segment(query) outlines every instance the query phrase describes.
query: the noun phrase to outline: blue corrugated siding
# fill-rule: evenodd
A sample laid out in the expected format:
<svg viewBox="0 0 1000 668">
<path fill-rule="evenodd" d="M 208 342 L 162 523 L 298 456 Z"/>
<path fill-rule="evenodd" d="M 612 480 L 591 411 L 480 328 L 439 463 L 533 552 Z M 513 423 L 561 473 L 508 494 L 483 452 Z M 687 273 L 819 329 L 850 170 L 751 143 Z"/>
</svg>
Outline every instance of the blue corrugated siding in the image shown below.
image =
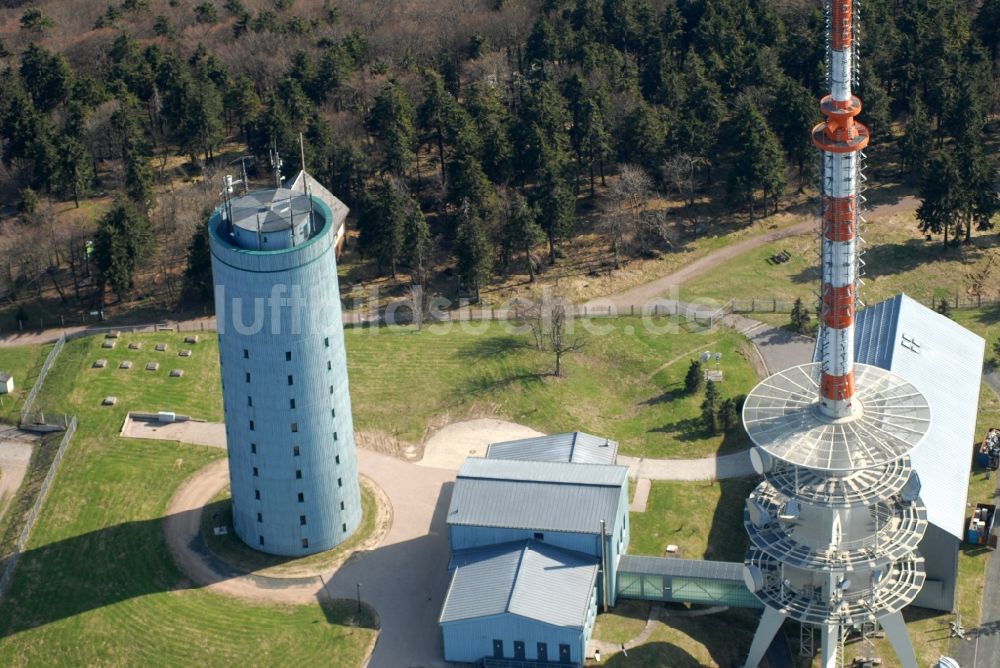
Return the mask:
<svg viewBox="0 0 1000 668">
<path fill-rule="evenodd" d="M 321 232 L 307 244 L 281 252 L 254 253 L 233 247 L 214 234 L 211 238 L 224 401 L 235 531 L 249 545 L 274 554 L 301 555 L 328 549 L 346 539 L 360 523 L 361 506 L 335 255 L 333 225 L 328 221 Z M 273 296 L 279 299 L 301 297 L 300 305 L 268 301 Z M 329 216 L 329 208 L 317 201 L 317 211 Z M 218 224 L 218 211 L 209 225 Z"/>
<path fill-rule="evenodd" d="M 485 656 L 493 656 L 493 639 L 502 640 L 504 645 L 504 657 L 514 658 L 514 641 L 523 641 L 525 645 L 525 657 L 529 660 L 538 660 L 537 643 L 542 642 L 547 643 L 548 659 L 556 665 L 559 658 L 559 644 L 570 645 L 570 660 L 582 664 L 596 615 L 596 601 L 592 600 L 589 625 L 583 629 L 571 629 L 552 626 L 509 614 L 446 623 L 441 625 L 445 660 L 459 662 L 473 662 Z"/>
</svg>

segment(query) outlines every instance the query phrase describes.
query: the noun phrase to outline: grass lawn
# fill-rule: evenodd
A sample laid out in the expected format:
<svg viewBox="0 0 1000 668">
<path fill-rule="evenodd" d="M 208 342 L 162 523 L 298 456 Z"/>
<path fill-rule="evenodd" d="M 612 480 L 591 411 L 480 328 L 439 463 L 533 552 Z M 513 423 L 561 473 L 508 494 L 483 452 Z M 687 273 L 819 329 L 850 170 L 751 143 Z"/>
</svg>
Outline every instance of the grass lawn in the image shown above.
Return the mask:
<svg viewBox="0 0 1000 668">
<path fill-rule="evenodd" d="M 0 422 L 16 424 L 19 418 L 22 406 L 37 377 L 45 358 L 52 346 L 48 345 L 26 345 L 4 348 L 0 348 L 0 370 L 13 375 L 15 384 L 15 389 L 13 393 L 0 395 Z"/>
<path fill-rule="evenodd" d="M 43 407 L 77 414 L 80 424 L 0 612 L 0 666 L 155 665 L 359 665 L 374 637 L 369 619 L 353 620 L 355 605 L 280 607 L 248 604 L 194 588 L 175 567 L 167 552 L 161 520 L 169 498 L 184 479 L 223 453 L 217 449 L 116 437 L 127 410 L 168 408 L 216 420 L 221 418 L 217 356 L 211 338 L 195 345 L 191 359 L 176 356 L 183 337 L 166 333 L 152 335 L 125 335 L 114 350 L 101 350 L 99 337 L 69 342 L 44 388 Z M 133 359 L 139 368 L 124 372 L 116 368 L 119 359 Z M 111 408 L 98 406 L 107 393 L 119 396 L 119 404 Z M 97 357 L 109 358 L 109 369 L 89 368 Z M 140 370 L 149 359 L 162 362 L 158 372 Z M 172 367 L 188 371 L 180 380 L 165 377 Z M 168 342 L 168 353 L 153 352 L 154 342 Z M 127 351 L 127 341 L 142 341 L 142 351 Z"/>
<path fill-rule="evenodd" d="M 646 513 L 630 513 L 631 531 L 629 554 L 663 556 L 666 545 L 675 543 L 679 548 L 679 556 L 684 558 L 742 562 L 749 541 L 742 523 L 742 508 L 755 483 L 753 479 L 735 479 L 715 482 L 652 481 Z"/>
<path fill-rule="evenodd" d="M 700 617 L 668 616 L 654 623 L 654 630 L 648 641 L 642 645 L 628 651 L 627 655 L 618 653 L 602 661 L 601 665 L 626 668 L 673 668 L 728 667 L 741 665 L 750 646 L 757 618 L 753 611 L 731 609 L 724 612 Z M 604 629 L 608 632 L 624 630 L 635 621 L 631 617 L 648 608 L 648 604 L 641 604 L 641 609 L 634 610 L 617 606 L 613 612 L 600 617 L 595 636 Z M 613 638 L 600 636 L 605 640 L 615 642 Z"/>
<path fill-rule="evenodd" d="M 593 321 L 594 327 L 607 329 L 604 335 L 585 333 L 588 342 L 582 352 L 564 357 L 564 377 L 552 377 L 553 355 L 533 349 L 530 333 L 510 334 L 498 323 L 474 323 L 469 327 L 437 325 L 418 331 L 404 328 L 347 330 L 346 335 L 356 429 L 384 430 L 408 442 L 420 442 L 434 429 L 450 421 L 486 415 L 505 417 L 548 433 L 581 430 L 619 440 L 622 453 L 656 457 L 686 457 L 701 456 L 746 445 L 741 439 L 707 435 L 697 421 L 702 395 L 686 396 L 682 383 L 691 360 L 704 350 L 722 352 L 725 380 L 721 385 L 722 397 L 747 393 L 758 380 L 750 362 L 751 348 L 745 338 L 729 330 L 690 332 L 681 327 L 670 333 L 649 332 L 638 317 Z M 668 319 L 657 319 L 656 326 L 667 328 Z"/>
<path fill-rule="evenodd" d="M 973 238 L 973 244 L 944 247 L 940 240 L 926 241 L 916 228 L 915 213 L 892 213 L 873 220 L 864 229 L 864 268 L 861 298 L 868 303 L 875 303 L 902 292 L 925 303 L 944 297 L 954 300 L 956 292 L 964 299 L 969 299 L 967 274 L 981 268 L 988 254 L 996 254 L 997 234 L 984 234 Z M 813 305 L 819 280 L 818 238 L 814 233 L 785 239 L 754 249 L 683 285 L 681 289 L 682 298 L 702 297 L 725 301 L 733 298 L 763 300 L 767 309 L 771 299 L 790 301 L 800 297 Z M 779 265 L 767 264 L 766 259 L 783 250 L 789 251 L 792 259 Z M 996 299 L 997 294 L 987 295 Z"/>
</svg>

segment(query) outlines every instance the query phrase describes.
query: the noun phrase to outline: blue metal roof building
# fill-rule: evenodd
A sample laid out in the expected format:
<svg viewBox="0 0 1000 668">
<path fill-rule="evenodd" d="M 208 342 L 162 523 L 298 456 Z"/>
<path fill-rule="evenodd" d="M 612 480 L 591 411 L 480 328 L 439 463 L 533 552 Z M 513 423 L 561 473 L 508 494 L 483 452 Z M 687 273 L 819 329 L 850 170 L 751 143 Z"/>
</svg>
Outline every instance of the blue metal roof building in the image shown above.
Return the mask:
<svg viewBox="0 0 1000 668">
<path fill-rule="evenodd" d="M 932 417 L 929 432 L 909 456 L 921 482 L 920 496 L 926 506 L 929 526 L 918 548 L 925 561 L 927 580 L 913 605 L 950 612 L 954 608 L 959 548 L 967 515 L 967 493 L 974 447 L 985 342 L 981 337 L 905 295 L 901 294 L 860 311 L 856 319 L 856 361 L 892 371 L 914 385 L 928 400 Z"/>
<path fill-rule="evenodd" d="M 494 459 L 508 459 L 550 462 L 561 462 L 614 465 L 617 461 L 618 442 L 581 432 L 568 432 L 558 434 L 494 443 L 488 446 L 485 458 Z"/>
<path fill-rule="evenodd" d="M 447 660 L 476 661 L 484 657 L 551 661 L 582 665 L 598 604 L 606 597 L 610 606 L 615 599 L 618 562 L 629 543 L 628 467 L 599 464 L 571 463 L 565 439 L 554 447 L 528 439 L 503 448 L 505 458 L 467 458 L 456 478 L 447 517 L 452 555 L 453 577 L 440 621 Z M 528 459 L 541 451 L 542 461 Z M 553 458 L 552 453 L 562 449 L 563 454 Z"/>
<path fill-rule="evenodd" d="M 567 551 L 539 541 L 529 540 L 458 551 L 452 557 L 453 576 L 440 617 L 446 660 L 470 662 L 486 657 L 582 664 L 596 616 L 596 589 L 599 567 L 597 558 Z"/>
</svg>

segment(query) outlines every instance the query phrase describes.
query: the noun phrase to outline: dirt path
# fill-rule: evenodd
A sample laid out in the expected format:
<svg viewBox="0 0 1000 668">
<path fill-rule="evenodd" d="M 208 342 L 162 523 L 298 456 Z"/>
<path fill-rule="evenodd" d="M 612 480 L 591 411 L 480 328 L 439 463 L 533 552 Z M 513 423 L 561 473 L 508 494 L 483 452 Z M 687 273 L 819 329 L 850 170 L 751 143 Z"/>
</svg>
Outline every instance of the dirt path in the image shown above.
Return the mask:
<svg viewBox="0 0 1000 668">
<path fill-rule="evenodd" d="M 587 306 L 599 307 L 614 304 L 620 311 L 632 305 L 645 304 L 659 298 L 671 289 L 680 285 L 713 269 L 725 261 L 768 243 L 785 238 L 807 233 L 815 228 L 816 222 L 809 219 L 788 227 L 772 230 L 762 234 L 753 236 L 710 253 L 694 261 L 673 273 L 650 282 L 594 301 Z"/>
</svg>

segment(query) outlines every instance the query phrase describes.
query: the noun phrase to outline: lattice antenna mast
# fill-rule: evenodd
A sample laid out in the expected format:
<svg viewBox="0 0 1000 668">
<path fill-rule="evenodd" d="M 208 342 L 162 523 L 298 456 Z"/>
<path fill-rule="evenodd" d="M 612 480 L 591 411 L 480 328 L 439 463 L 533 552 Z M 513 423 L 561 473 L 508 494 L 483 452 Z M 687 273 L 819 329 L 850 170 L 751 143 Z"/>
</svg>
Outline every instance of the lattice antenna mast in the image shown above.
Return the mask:
<svg viewBox="0 0 1000 668">
<path fill-rule="evenodd" d="M 916 668 L 916 660 L 900 611 L 917 596 L 926 578 L 918 546 L 927 526 L 927 512 L 919 497 L 920 483 L 908 457 L 929 429 L 931 415 L 927 400 L 912 384 L 884 369 L 855 362 L 855 318 L 859 265 L 859 235 L 863 150 L 869 142 L 869 129 L 856 120 L 862 103 L 851 91 L 856 75 L 856 1 L 828 0 L 826 8 L 830 92 L 819 103 L 826 120 L 813 128 L 812 137 L 822 156 L 821 276 L 821 328 L 816 362 L 786 369 L 762 381 L 745 399 L 743 422 L 755 446 L 750 452 L 755 470 L 765 478 L 748 497 L 743 519 L 751 543 L 744 561 L 744 580 L 765 606 L 747 658 L 746 668 L 756 668 L 786 618 L 820 630 L 823 668 L 842 668 L 843 640 L 848 629 L 861 624 L 881 624 L 904 668 Z"/>
</svg>

